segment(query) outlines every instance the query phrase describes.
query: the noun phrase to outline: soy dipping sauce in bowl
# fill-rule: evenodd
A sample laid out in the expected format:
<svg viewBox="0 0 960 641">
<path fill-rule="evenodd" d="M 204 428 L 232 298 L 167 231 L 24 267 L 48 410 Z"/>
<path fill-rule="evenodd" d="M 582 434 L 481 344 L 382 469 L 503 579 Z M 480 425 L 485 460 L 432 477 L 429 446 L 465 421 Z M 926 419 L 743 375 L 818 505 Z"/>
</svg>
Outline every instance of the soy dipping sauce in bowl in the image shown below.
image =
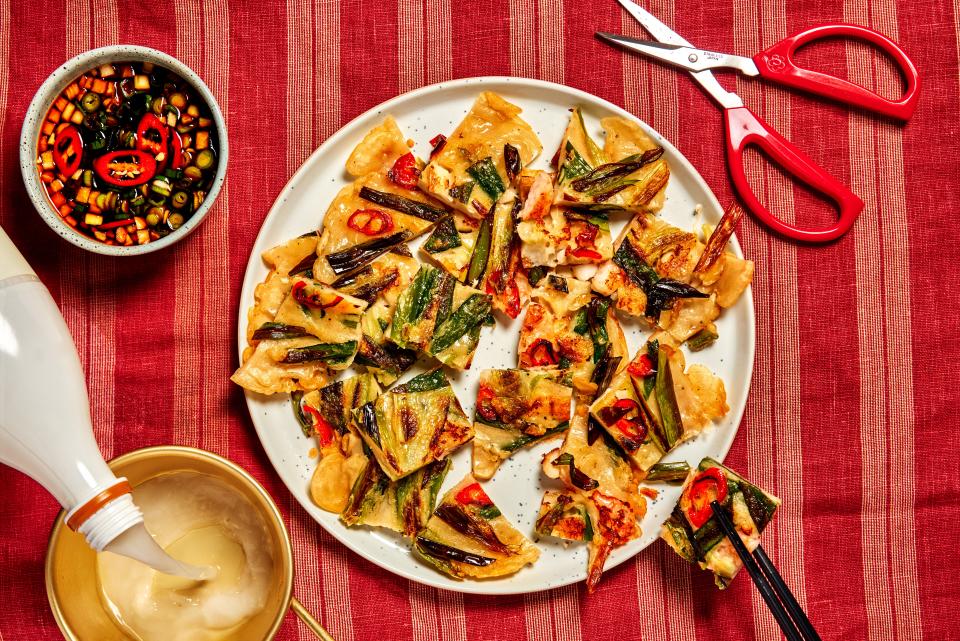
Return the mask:
<svg viewBox="0 0 960 641">
<path fill-rule="evenodd" d="M 42 86 L 30 109 L 21 142 L 21 165 L 31 198 L 45 220 L 66 240 L 101 254 L 138 254 L 161 248 L 187 234 L 207 212 L 222 183 L 226 164 L 226 144 L 222 117 L 210 91 L 185 65 L 166 55 L 147 48 L 118 46 L 87 52 L 67 63 Z M 28 172 L 24 165 L 24 144 L 32 137 L 32 166 Z M 55 91 L 48 85 L 60 74 Z"/>
</svg>

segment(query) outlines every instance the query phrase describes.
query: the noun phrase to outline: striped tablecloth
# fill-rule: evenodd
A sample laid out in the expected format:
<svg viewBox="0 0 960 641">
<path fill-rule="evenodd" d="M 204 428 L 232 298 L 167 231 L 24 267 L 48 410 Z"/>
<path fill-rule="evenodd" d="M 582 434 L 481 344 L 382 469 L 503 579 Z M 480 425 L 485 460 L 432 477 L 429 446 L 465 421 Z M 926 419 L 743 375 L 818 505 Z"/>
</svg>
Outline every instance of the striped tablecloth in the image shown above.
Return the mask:
<svg viewBox="0 0 960 641">
<path fill-rule="evenodd" d="M 240 282 L 254 237 L 277 192 L 312 150 L 350 118 L 401 92 L 451 78 L 485 75 L 529 76 L 572 85 L 622 105 L 661 131 L 696 165 L 724 204 L 732 198 L 724 163 L 720 114 L 685 76 L 609 48 L 592 38 L 593 30 L 641 33 L 614 0 L 376 0 L 231 0 L 144 2 L 109 0 L 3 0 L 0 14 L 0 221 L 59 301 L 86 367 L 98 440 L 107 457 L 148 445 L 174 443 L 204 447 L 241 463 L 268 487 L 283 508 L 294 537 L 298 570 L 295 592 L 339 640 L 631 639 L 776 639 L 775 624 L 745 576 L 723 594 L 659 543 L 608 574 L 591 598 L 578 586 L 528 596 L 487 598 L 438 591 L 392 576 L 351 553 L 320 529 L 292 500 L 270 467 L 252 429 L 240 390 L 230 384 Z M 646 5 L 697 44 L 748 55 L 816 22 L 844 21 L 868 25 L 897 39 L 916 61 L 925 82 L 918 112 L 907 127 L 740 78 L 729 81 L 753 109 L 861 195 L 867 207 L 851 234 L 829 247 L 801 247 L 775 239 L 747 218 L 738 231 L 746 254 L 756 261 L 757 358 L 747 412 L 728 462 L 785 501 L 763 542 L 826 639 L 960 639 L 956 613 L 960 473 L 957 432 L 958 293 L 958 46 L 960 3 L 934 0 L 720 0 L 706 4 L 657 0 Z M 145 44 L 175 55 L 197 70 L 218 97 L 228 121 L 231 153 L 228 183 L 201 231 L 171 250 L 137 259 L 105 259 L 70 247 L 44 226 L 26 198 L 16 161 L 23 112 L 39 84 L 60 62 L 86 49 L 113 43 Z M 43 587 L 43 555 L 56 504 L 30 480 L 3 468 L 0 515 L 0 640 L 57 638 Z M 899 86 L 886 61 L 857 45 L 829 42 L 808 52 L 810 63 L 893 95 Z M 826 220 L 826 207 L 753 156 L 747 170 L 761 197 L 787 219 Z M 310 639 L 309 631 L 290 618 L 278 639 Z"/>
</svg>

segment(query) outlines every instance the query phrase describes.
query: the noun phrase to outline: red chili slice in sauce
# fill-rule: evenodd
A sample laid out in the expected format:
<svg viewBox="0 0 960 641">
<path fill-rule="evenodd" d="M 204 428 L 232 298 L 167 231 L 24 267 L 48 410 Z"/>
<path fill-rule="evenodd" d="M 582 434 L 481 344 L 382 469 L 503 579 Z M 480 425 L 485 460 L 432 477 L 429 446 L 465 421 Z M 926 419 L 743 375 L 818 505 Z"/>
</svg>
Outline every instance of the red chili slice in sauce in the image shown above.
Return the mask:
<svg viewBox="0 0 960 641">
<path fill-rule="evenodd" d="M 313 427 L 321 446 L 325 447 L 331 445 L 334 439 L 335 432 L 333 428 L 321 415 L 318 410 L 308 405 L 303 405 L 302 409 L 313 418 Z"/>
<path fill-rule="evenodd" d="M 68 178 L 74 174 L 80 167 L 83 155 L 83 142 L 78 129 L 72 125 L 67 125 L 55 137 L 53 156 L 54 161 L 61 174 Z"/>
<path fill-rule="evenodd" d="M 652 362 L 648 354 L 643 354 L 636 360 L 629 365 L 627 369 L 628 373 L 633 376 L 639 378 L 645 377 L 653 373 L 653 367 Z"/>
<path fill-rule="evenodd" d="M 168 147 L 169 131 L 167 126 L 164 121 L 152 112 L 149 112 L 143 115 L 138 125 L 137 134 L 137 149 L 151 153 L 155 156 L 161 153 L 166 157 Z"/>
<path fill-rule="evenodd" d="M 687 508 L 686 516 L 692 527 L 699 530 L 713 515 L 710 503 L 715 500 L 721 503 L 726 499 L 728 492 L 727 478 L 719 468 L 714 467 L 704 470 L 695 476 L 687 491 L 690 504 Z"/>
<path fill-rule="evenodd" d="M 102 155 L 94 161 L 94 169 L 98 176 L 109 184 L 122 187 L 131 187 L 141 185 L 147 182 L 156 175 L 157 163 L 153 155 L 143 151 L 133 150 L 119 150 Z"/>
<path fill-rule="evenodd" d="M 399 157 L 395 162 L 391 170 L 388 171 L 388 176 L 392 182 L 406 189 L 412 189 L 416 188 L 420 172 L 415 158 L 412 152 Z"/>
<path fill-rule="evenodd" d="M 537 339 L 528 349 L 526 354 L 528 362 L 534 366 L 544 366 L 555 365 L 559 363 L 559 359 L 557 356 L 551 343 L 545 339 Z"/>
<path fill-rule="evenodd" d="M 297 302 L 303 305 L 314 308 L 324 310 L 335 306 L 343 300 L 342 296 L 336 295 L 326 301 L 323 300 L 320 292 L 316 292 L 310 293 L 306 292 L 307 283 L 304 281 L 299 281 L 292 287 L 292 295 Z"/>
<path fill-rule="evenodd" d="M 169 166 L 173 169 L 181 169 L 185 164 L 182 151 L 182 138 L 178 132 L 171 130 L 170 133 L 170 145 Z"/>
<path fill-rule="evenodd" d="M 492 501 L 481 487 L 479 483 L 474 483 L 463 488 L 457 493 L 455 498 L 457 502 L 463 505 L 474 505 L 487 506 L 494 505 Z"/>
<path fill-rule="evenodd" d="M 394 223 L 392 217 L 388 213 L 375 209 L 361 209 L 354 212 L 348 219 L 347 224 L 350 228 L 366 235 L 373 236 L 388 233 L 394 229 Z"/>
</svg>

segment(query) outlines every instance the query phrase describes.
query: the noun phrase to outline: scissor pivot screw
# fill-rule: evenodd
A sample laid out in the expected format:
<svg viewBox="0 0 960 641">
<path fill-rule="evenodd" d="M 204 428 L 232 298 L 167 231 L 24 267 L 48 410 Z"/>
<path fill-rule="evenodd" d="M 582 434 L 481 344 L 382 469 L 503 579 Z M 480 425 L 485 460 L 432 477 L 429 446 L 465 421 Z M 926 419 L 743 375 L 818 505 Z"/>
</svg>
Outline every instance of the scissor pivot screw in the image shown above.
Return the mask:
<svg viewBox="0 0 960 641">
<path fill-rule="evenodd" d="M 689 62 L 693 63 L 697 62 L 698 58 L 697 54 L 696 54 L 691 53 L 688 57 Z"/>
</svg>

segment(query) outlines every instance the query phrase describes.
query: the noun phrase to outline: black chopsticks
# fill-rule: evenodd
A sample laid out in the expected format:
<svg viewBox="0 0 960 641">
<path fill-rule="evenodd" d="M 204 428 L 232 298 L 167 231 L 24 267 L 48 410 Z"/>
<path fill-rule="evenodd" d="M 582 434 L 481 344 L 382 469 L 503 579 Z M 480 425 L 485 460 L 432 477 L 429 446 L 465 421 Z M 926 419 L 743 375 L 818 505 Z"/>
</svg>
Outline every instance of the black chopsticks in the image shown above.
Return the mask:
<svg viewBox="0 0 960 641">
<path fill-rule="evenodd" d="M 734 547 L 757 588 L 781 629 L 789 641 L 822 641 L 787 585 L 759 544 L 751 555 L 736 530 L 730 518 L 717 501 L 711 501 L 711 508 L 721 528 Z"/>
</svg>

